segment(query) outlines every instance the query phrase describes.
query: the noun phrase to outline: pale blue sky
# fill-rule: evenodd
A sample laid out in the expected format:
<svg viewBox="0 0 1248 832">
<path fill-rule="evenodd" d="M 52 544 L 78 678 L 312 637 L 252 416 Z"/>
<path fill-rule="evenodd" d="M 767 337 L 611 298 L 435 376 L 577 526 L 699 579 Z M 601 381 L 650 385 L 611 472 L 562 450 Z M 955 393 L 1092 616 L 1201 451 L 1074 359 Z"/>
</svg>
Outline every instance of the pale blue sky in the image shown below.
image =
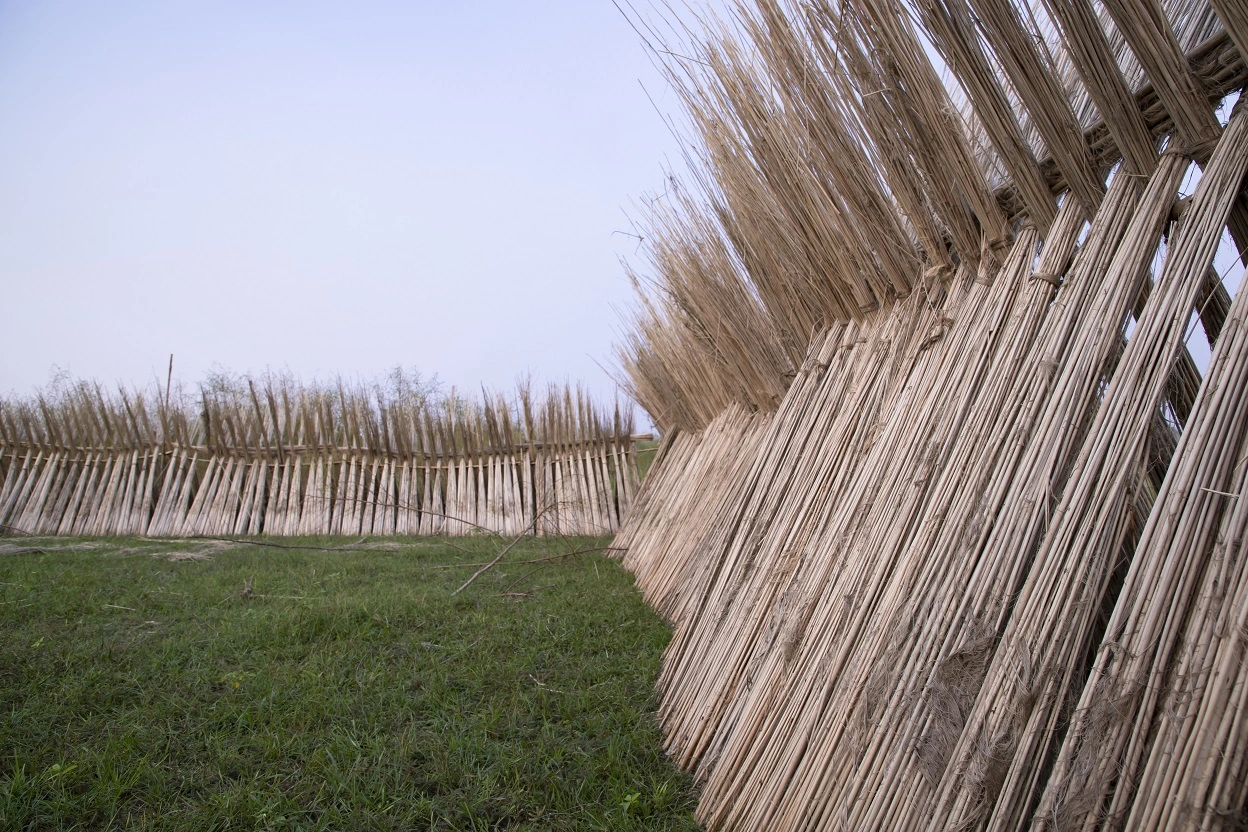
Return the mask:
<svg viewBox="0 0 1248 832">
<path fill-rule="evenodd" d="M 582 380 L 601 393 L 614 389 L 604 372 L 618 326 L 612 307 L 631 296 L 617 258 L 635 249 L 622 208 L 647 191 L 662 190 L 664 159 L 676 163 L 678 148 L 638 82 L 644 83 L 665 112 L 675 108 L 635 34 L 610 0 L 551 2 L 8 2 L 0 0 L 0 282 L 4 322 L 0 329 L 0 393 L 26 393 L 47 382 L 53 365 L 108 383 L 162 381 L 170 352 L 182 381 L 197 382 L 215 363 L 235 371 L 290 370 L 304 377 L 375 376 L 399 363 L 461 386 L 505 387 L 528 371 L 543 380 Z"/>
</svg>

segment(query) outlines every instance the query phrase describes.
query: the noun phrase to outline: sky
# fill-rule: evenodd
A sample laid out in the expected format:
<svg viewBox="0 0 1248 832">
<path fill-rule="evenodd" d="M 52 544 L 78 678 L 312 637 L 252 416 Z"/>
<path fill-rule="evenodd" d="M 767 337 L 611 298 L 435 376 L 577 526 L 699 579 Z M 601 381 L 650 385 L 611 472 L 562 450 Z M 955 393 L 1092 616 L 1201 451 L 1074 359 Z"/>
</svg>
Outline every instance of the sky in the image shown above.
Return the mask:
<svg viewBox="0 0 1248 832">
<path fill-rule="evenodd" d="M 679 145 L 660 116 L 677 108 L 635 32 L 610 0 L 507 2 L 80 2 L 0 0 L 0 395 L 28 395 L 58 372 L 111 384 L 163 383 L 171 353 L 175 377 L 192 385 L 213 371 L 287 371 L 304 378 L 374 378 L 399 365 L 463 388 L 507 388 L 525 374 L 540 382 L 582 382 L 603 398 L 614 394 L 612 346 L 622 328 L 616 309 L 632 298 L 619 258 L 637 251 L 626 212 L 646 193 L 661 191 L 665 168 L 678 163 Z"/>
</svg>

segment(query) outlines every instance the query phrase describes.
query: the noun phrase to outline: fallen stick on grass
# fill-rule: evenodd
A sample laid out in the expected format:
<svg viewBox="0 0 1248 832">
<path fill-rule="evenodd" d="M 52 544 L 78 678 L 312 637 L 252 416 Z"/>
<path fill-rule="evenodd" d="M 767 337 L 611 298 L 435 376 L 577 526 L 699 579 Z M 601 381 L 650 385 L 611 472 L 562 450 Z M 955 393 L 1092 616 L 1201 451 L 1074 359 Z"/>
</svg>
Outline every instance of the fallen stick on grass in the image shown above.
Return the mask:
<svg viewBox="0 0 1248 832">
<path fill-rule="evenodd" d="M 523 533 L 511 541 L 494 559 L 480 568 L 469 578 L 452 593 L 452 595 L 457 595 L 473 583 L 479 577 L 502 560 L 502 558 L 525 536 Z"/>
<path fill-rule="evenodd" d="M 203 535 L 197 535 L 189 537 L 167 538 L 140 537 L 140 541 L 149 542 L 178 543 L 186 543 L 203 540 L 262 547 L 297 550 L 334 551 L 370 551 L 370 549 L 358 549 L 354 548 L 369 538 L 363 537 L 353 543 L 335 547 L 325 547 L 310 545 L 296 545 L 280 544 L 275 542 Z"/>
<path fill-rule="evenodd" d="M 551 503 L 540 511 L 536 512 L 532 520 L 519 535 L 512 539 L 510 543 L 491 561 L 483 566 L 451 594 L 457 595 L 469 586 L 479 577 L 502 560 L 502 559 L 520 540 L 528 535 L 530 529 L 535 532 L 539 521 L 546 513 L 556 507 L 559 503 Z"/>
<path fill-rule="evenodd" d="M 541 558 L 509 562 L 509 565 L 523 565 L 544 563 L 582 554 L 604 551 L 628 551 L 622 547 L 606 546 L 608 547 L 596 547 L 585 549 L 579 549 Z M 479 567 L 489 565 L 485 562 L 474 563 L 435 564 L 427 567 L 433 569 L 450 569 Z"/>
</svg>

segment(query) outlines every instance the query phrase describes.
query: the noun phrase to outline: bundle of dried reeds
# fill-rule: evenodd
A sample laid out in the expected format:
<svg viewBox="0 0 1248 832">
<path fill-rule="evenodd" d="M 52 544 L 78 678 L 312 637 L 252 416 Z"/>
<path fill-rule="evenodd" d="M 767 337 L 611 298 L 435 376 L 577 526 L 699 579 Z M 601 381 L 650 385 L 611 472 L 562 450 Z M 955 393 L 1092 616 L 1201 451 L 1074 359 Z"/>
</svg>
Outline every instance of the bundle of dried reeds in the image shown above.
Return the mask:
<svg viewBox="0 0 1248 832">
<path fill-rule="evenodd" d="M 668 434 L 660 451 L 661 465 L 655 460 L 656 476 L 647 478 L 629 511 L 635 518 L 617 538 L 615 545 L 624 551 L 623 564 L 638 574 L 638 585 L 648 602 L 670 623 L 686 618 L 685 604 L 696 595 L 696 584 L 710 567 L 703 559 L 712 556 L 723 544 L 731 527 L 720 518 L 735 511 L 743 497 L 738 488 L 745 478 L 741 467 L 749 464 L 770 420 L 766 414 L 750 414 L 738 406 L 731 406 L 701 432 Z"/>
<path fill-rule="evenodd" d="M 1158 84 L 1132 87 L 1142 70 L 1111 22 L 1107 32 L 1085 0 L 1044 9 L 1015 9 L 1003 0 L 918 3 L 907 13 L 892 3 L 760 0 L 755 8 L 737 4 L 738 30 L 720 26 L 707 38 L 672 44 L 654 28 L 645 31 L 668 61 L 669 77 L 687 105 L 702 148 L 693 152 L 698 199 L 683 193 L 649 219 L 650 258 L 657 280 L 640 282 L 644 306 L 621 352 L 628 385 L 663 426 L 703 427 L 730 401 L 773 410 L 778 400 L 774 379 L 801 361 L 813 333 L 908 293 L 919 270 L 947 275 L 953 263 L 973 264 L 990 278 L 1008 245 L 1007 214 L 1024 210 L 1043 234 L 1052 218 L 1056 197 L 1070 187 L 1088 210 L 1094 210 L 1104 189 L 1102 175 L 1124 153 L 1133 173 L 1151 172 L 1157 139 L 1177 124 Z M 1168 18 L 1181 24 L 1161 39 L 1192 46 L 1192 63 L 1185 68 L 1205 103 L 1237 88 L 1247 78 L 1243 61 L 1222 32 L 1194 45 L 1218 20 L 1198 3 L 1174 2 Z M 1070 85 L 1089 90 L 1103 118 L 1086 132 L 1063 94 Z M 924 37 L 940 46 L 957 75 L 951 89 L 943 87 L 922 46 Z M 1011 173 L 995 194 L 988 185 Z M 740 352 L 740 343 L 758 343 L 758 350 Z M 1207 125 L 1194 133 L 1208 140 Z"/>
<path fill-rule="evenodd" d="M 1221 737 L 1182 733 L 1194 720 L 1211 719 L 1233 733 L 1235 723 L 1226 721 L 1226 709 L 1239 707 L 1217 685 L 1234 685 L 1242 667 L 1242 646 L 1235 644 L 1234 616 L 1248 609 L 1236 594 L 1245 572 L 1242 557 L 1244 460 L 1248 413 L 1248 352 L 1243 343 L 1248 293 L 1239 293 L 1166 480 L 1143 533 L 1044 794 L 1036 819 L 1057 828 L 1093 827 L 1107 820 L 1119 826 L 1130 811 L 1135 829 L 1184 828 L 1179 806 L 1204 807 L 1201 815 L 1232 815 L 1243 802 L 1243 740 L 1224 733 Z M 1182 787 L 1198 791 L 1188 796 L 1163 781 L 1171 767 L 1206 767 Z M 1226 651 L 1212 688 L 1207 675 L 1218 650 Z M 1148 773 L 1149 781 L 1140 792 L 1141 771 Z M 1159 723 L 1164 734 L 1156 739 L 1149 737 Z M 1201 717 L 1203 707 L 1215 712 Z"/>
<path fill-rule="evenodd" d="M 678 434 L 624 527 L 628 563 L 650 599 L 678 628 L 664 660 L 660 714 L 672 755 L 705 783 L 698 814 L 714 829 L 921 829 L 1120 828 L 1200 828 L 1240 806 L 1248 789 L 1248 745 L 1236 709 L 1248 683 L 1236 621 L 1247 620 L 1235 512 L 1218 508 L 1241 491 L 1241 388 L 1230 368 L 1203 379 L 1183 344 L 1189 320 L 1199 317 L 1226 368 L 1248 359 L 1228 295 L 1210 266 L 1228 223 L 1234 236 L 1248 160 L 1248 111 L 1238 106 L 1224 130 L 1212 113 L 1220 97 L 1248 82 L 1234 38 L 1236 9 L 1223 10 L 1230 37 L 1204 3 L 1035 5 L 992 0 L 916 0 L 912 3 L 761 0 L 700 40 L 660 44 L 698 132 L 701 194 L 660 226 L 701 228 L 700 235 L 668 236 L 673 249 L 727 240 L 735 297 L 756 298 L 750 332 L 774 332 L 796 374 L 768 420 L 768 386 L 751 386 L 743 366 L 775 366 L 772 352 L 685 351 L 697 331 L 715 331 L 713 344 L 749 343 L 743 332 L 716 329 L 715 275 L 687 276 L 702 254 L 675 250 L 656 260 L 656 310 L 634 336 L 624 365 L 645 406 Z M 920 44 L 930 39 L 953 74 L 946 93 Z M 1179 203 L 1178 188 L 1203 166 L 1195 195 Z M 812 337 L 806 353 L 793 352 L 804 326 Z M 896 220 L 875 221 L 886 204 Z"/>
<path fill-rule="evenodd" d="M 539 401 L 523 387 L 512 402 L 503 397 L 388 400 L 360 389 L 259 385 L 250 380 L 231 389 L 201 392 L 198 402 L 168 402 L 168 396 L 105 392 L 86 384 L 34 400 L 0 403 L 0 525 L 30 533 L 191 535 L 398 534 L 539 533 L 608 533 L 617 529 L 637 484 L 630 411 L 599 409 L 582 390 L 553 388 Z"/>
</svg>

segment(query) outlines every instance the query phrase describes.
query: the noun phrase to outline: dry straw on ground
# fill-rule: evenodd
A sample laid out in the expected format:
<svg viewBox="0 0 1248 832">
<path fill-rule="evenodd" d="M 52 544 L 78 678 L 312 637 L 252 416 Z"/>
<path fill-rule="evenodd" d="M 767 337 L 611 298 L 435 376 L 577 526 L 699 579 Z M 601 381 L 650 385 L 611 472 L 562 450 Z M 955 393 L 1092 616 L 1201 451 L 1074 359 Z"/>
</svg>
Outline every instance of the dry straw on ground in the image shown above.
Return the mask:
<svg viewBox="0 0 1248 832">
<path fill-rule="evenodd" d="M 1248 564 L 1243 557 L 1248 443 L 1243 292 L 1232 301 L 1213 265 L 1219 244 L 1247 247 L 1248 104 L 1218 121 L 1218 102 L 1244 85 L 1248 16 L 1229 0 L 1045 0 L 740 0 L 728 21 L 669 28 L 636 17 L 691 115 L 693 186 L 657 202 L 648 218 L 651 272 L 620 357 L 631 391 L 666 432 L 664 446 L 618 537 L 644 594 L 677 628 L 664 662 L 660 716 L 671 754 L 703 782 L 699 813 L 711 829 L 1231 829 L 1248 822 Z M 1215 355 L 1203 378 L 1186 345 L 1207 336 Z"/>
</svg>

